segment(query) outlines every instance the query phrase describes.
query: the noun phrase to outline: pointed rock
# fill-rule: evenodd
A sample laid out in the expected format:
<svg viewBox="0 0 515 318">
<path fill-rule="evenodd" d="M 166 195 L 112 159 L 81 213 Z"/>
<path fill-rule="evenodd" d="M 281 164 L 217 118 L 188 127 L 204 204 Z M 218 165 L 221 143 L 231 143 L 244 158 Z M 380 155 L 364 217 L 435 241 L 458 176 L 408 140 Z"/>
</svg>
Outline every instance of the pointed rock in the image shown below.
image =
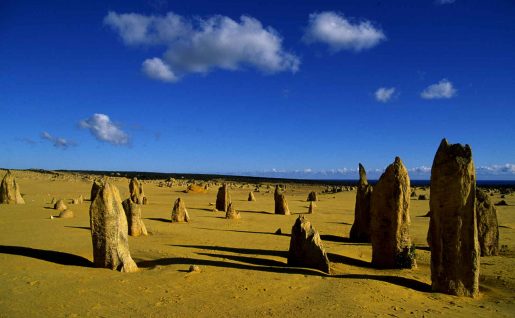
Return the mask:
<svg viewBox="0 0 515 318">
<path fill-rule="evenodd" d="M 381 176 L 372 193 L 371 206 L 371 218 L 370 229 L 372 248 L 372 263 L 375 267 L 382 268 L 411 268 L 416 266 L 414 246 L 412 246 L 409 231 L 410 217 L 409 213 L 410 193 L 410 180 L 407 171 L 400 158 L 396 157 L 394 163 L 388 166 L 386 170 Z"/>
<path fill-rule="evenodd" d="M 430 194 L 430 209 L 431 213 L 428 237 L 430 241 L 431 255 L 431 271 L 432 287 L 434 291 L 460 296 L 476 297 L 479 292 L 479 276 L 480 254 L 476 217 L 476 190 L 476 180 L 471 148 L 467 145 L 453 144 L 448 144 L 447 140 L 443 139 L 435 155 L 431 171 Z"/>
<path fill-rule="evenodd" d="M 275 195 L 275 214 L 287 215 L 291 215 L 285 196 L 283 193 L 277 193 L 279 194 Z"/>
<path fill-rule="evenodd" d="M 361 162 L 359 165 L 359 173 L 360 179 L 357 187 L 355 207 L 355 215 L 353 224 L 350 231 L 350 240 L 354 242 L 370 242 L 371 238 L 370 239 L 371 205 L 371 201 L 373 188 L 368 183 L 365 170 Z"/>
<path fill-rule="evenodd" d="M 288 255 L 288 266 L 294 266 L 312 268 L 317 269 L 329 274 L 330 272 L 330 264 L 325 250 L 323 246 L 322 242 L 318 233 L 307 219 L 303 216 L 299 216 L 292 227 L 290 245 Z"/>
<path fill-rule="evenodd" d="M 123 209 L 126 215 L 128 226 L 128 235 L 136 237 L 143 235 L 145 236 L 148 235 L 145 224 L 141 218 L 141 206 L 135 203 L 129 198 L 122 202 Z"/>
<path fill-rule="evenodd" d="M 255 197 L 253 193 L 254 192 L 249 192 L 248 201 L 256 201 Z"/>
<path fill-rule="evenodd" d="M 67 210 L 67 206 L 62 199 L 59 199 L 54 205 L 54 209 L 58 210 L 59 211 L 63 211 Z"/>
<path fill-rule="evenodd" d="M 229 192 L 229 190 L 226 183 L 224 183 L 219 189 L 217 194 L 216 205 L 216 210 L 226 212 L 228 207 L 231 202 L 231 198 Z"/>
<path fill-rule="evenodd" d="M 172 211 L 171 220 L 173 222 L 189 222 L 190 220 L 186 207 L 185 202 L 183 199 L 179 198 L 175 201 Z"/>
<path fill-rule="evenodd" d="M 308 203 L 310 201 L 318 201 L 318 199 L 317 192 L 313 191 L 311 191 L 308 195 L 307 199 Z"/>
<path fill-rule="evenodd" d="M 107 268 L 124 272 L 134 272 L 139 269 L 131 257 L 128 242 L 128 226 L 118 190 L 112 183 L 105 182 L 100 188 L 90 206 L 90 223 L 93 247 L 93 251 L 94 263 L 96 267 Z"/>
<path fill-rule="evenodd" d="M 478 238 L 481 256 L 495 256 L 499 254 L 499 233 L 497 216 L 497 212 L 488 195 L 480 189 L 476 189 L 476 211 L 478 234 Z"/>
<path fill-rule="evenodd" d="M 227 210 L 226 215 L 226 219 L 240 219 L 241 217 L 239 212 L 234 208 L 232 203 L 230 203 Z"/>
<path fill-rule="evenodd" d="M 94 201 L 95 198 L 99 191 L 104 185 L 106 181 L 106 179 L 105 179 L 98 178 L 93 181 L 92 186 L 90 193 L 90 201 Z"/>
<path fill-rule="evenodd" d="M 308 214 L 312 214 L 314 213 L 314 209 L 315 207 L 312 200 L 311 202 L 310 200 L 310 204 L 308 210 Z"/>
<path fill-rule="evenodd" d="M 73 218 L 74 216 L 74 215 L 73 211 L 69 210 L 63 210 L 65 211 L 61 211 L 59 215 L 59 218 Z"/>
<path fill-rule="evenodd" d="M 0 185 L 0 204 L 25 204 L 24 200 L 20 193 L 19 185 L 17 183 L 13 174 L 8 170 L 2 181 Z"/>
</svg>

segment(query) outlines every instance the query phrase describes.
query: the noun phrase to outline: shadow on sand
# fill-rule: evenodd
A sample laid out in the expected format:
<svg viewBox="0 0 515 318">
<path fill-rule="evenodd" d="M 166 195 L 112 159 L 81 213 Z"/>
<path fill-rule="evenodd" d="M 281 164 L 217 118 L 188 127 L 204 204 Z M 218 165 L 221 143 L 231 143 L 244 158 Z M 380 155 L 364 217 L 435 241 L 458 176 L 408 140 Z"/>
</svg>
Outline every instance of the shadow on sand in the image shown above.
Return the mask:
<svg viewBox="0 0 515 318">
<path fill-rule="evenodd" d="M 144 218 L 148 220 L 163 222 L 166 223 L 172 223 L 170 219 L 160 218 Z"/>
<path fill-rule="evenodd" d="M 245 210 L 237 210 L 240 212 L 248 213 L 263 214 L 273 214 L 275 213 L 265 211 L 261 211 Z"/>
<path fill-rule="evenodd" d="M 274 232 L 265 232 L 253 231 L 235 230 L 227 230 L 215 229 L 209 228 L 195 227 L 196 229 L 209 230 L 214 231 L 218 231 L 235 232 L 240 233 L 259 234 L 273 235 L 280 236 L 285 236 L 290 237 L 290 234 L 283 233 L 279 234 L 277 234 Z"/>
<path fill-rule="evenodd" d="M 198 249 L 203 250 L 218 251 L 234 253 L 240 254 L 255 255 L 264 255 L 281 257 L 286 258 L 288 257 L 288 251 L 284 251 L 270 250 L 260 249 L 238 248 L 234 247 L 214 246 L 194 245 L 169 245 L 171 246 Z"/>
<path fill-rule="evenodd" d="M 67 228 L 81 229 L 90 231 L 92 229 L 89 227 L 73 226 L 63 226 Z"/>
<path fill-rule="evenodd" d="M 67 265 L 87 267 L 93 267 L 93 263 L 89 260 L 83 257 L 76 255 L 68 253 L 48 250 L 36 249 L 26 247 L 16 246 L 12 246 L 0 245 L 0 254 L 6 254 L 23 256 L 37 259 L 62 265 Z"/>
</svg>

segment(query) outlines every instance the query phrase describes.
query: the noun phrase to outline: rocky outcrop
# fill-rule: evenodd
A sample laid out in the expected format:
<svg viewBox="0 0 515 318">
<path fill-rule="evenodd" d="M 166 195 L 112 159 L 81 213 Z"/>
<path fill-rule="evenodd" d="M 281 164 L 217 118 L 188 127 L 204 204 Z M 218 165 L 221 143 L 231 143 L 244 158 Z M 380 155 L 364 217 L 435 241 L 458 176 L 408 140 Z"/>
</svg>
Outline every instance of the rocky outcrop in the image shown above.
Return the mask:
<svg viewBox="0 0 515 318">
<path fill-rule="evenodd" d="M 308 195 L 307 199 L 308 203 L 310 201 L 318 201 L 318 197 L 317 192 L 313 191 L 311 191 Z"/>
<path fill-rule="evenodd" d="M 67 210 L 68 207 L 67 206 L 62 199 L 59 199 L 54 205 L 54 209 L 58 210 L 59 211 L 63 211 Z"/>
<path fill-rule="evenodd" d="M 125 272 L 134 272 L 139 269 L 131 257 L 128 242 L 128 226 L 118 190 L 113 184 L 106 182 L 100 188 L 90 206 L 90 223 L 93 247 L 93 253 L 94 263 L 96 267 L 108 268 Z"/>
<path fill-rule="evenodd" d="M 187 209 L 186 208 L 185 202 L 182 198 L 178 198 L 175 202 L 172 210 L 171 219 L 172 222 L 189 222 L 190 220 Z"/>
<path fill-rule="evenodd" d="M 0 204 L 25 204 L 25 202 L 21 195 L 19 186 L 13 174 L 8 170 L 2 181 L 0 185 Z"/>
<path fill-rule="evenodd" d="M 141 206 L 135 203 L 129 198 L 121 202 L 127 219 L 128 227 L 128 235 L 137 237 L 143 235 L 148 235 L 145 224 L 141 218 Z"/>
<path fill-rule="evenodd" d="M 147 202 L 145 195 L 144 196 L 143 185 L 141 181 L 140 181 L 135 177 L 130 180 L 129 185 L 129 192 L 130 198 L 134 203 L 139 204 L 146 204 Z"/>
<path fill-rule="evenodd" d="M 239 219 L 241 218 L 240 214 L 234 207 L 232 203 L 230 203 L 227 210 L 225 219 Z"/>
<path fill-rule="evenodd" d="M 275 214 L 288 215 L 290 215 L 291 214 L 284 194 L 283 193 L 279 193 L 275 195 Z"/>
<path fill-rule="evenodd" d="M 448 144 L 447 140 L 443 139 L 436 153 L 431 170 L 430 207 L 431 213 L 428 237 L 431 250 L 431 275 L 433 291 L 441 292 L 454 295 L 476 297 L 479 292 L 479 272 L 480 258 L 476 214 L 476 180 L 471 148 L 467 145 L 453 144 Z"/>
<path fill-rule="evenodd" d="M 252 201 L 250 202 L 256 201 L 256 199 L 253 193 L 254 192 L 249 192 L 248 199 L 248 201 Z"/>
<path fill-rule="evenodd" d="M 497 212 L 488 195 L 480 189 L 476 189 L 476 211 L 478 234 L 478 239 L 481 256 L 495 256 L 499 254 L 499 233 L 497 216 Z"/>
<path fill-rule="evenodd" d="M 90 193 L 90 201 L 94 201 L 95 198 L 101 188 L 102 188 L 106 181 L 106 179 L 102 179 L 98 178 L 93 181 L 92 186 Z"/>
<path fill-rule="evenodd" d="M 224 183 L 219 189 L 217 194 L 216 205 L 216 210 L 226 212 L 228 207 L 231 202 L 231 198 L 229 192 L 229 188 L 228 190 L 227 184 Z"/>
<path fill-rule="evenodd" d="M 319 235 L 310 222 L 302 216 L 299 216 L 296 220 L 292 228 L 291 234 L 290 245 L 288 255 L 288 266 L 294 266 L 312 268 L 317 269 L 326 273 L 330 274 L 330 263 Z"/>
<path fill-rule="evenodd" d="M 361 162 L 359 165 L 359 181 L 356 194 L 355 211 L 354 222 L 351 228 L 349 237 L 352 242 L 370 242 L 370 228 L 371 214 L 370 210 L 372 193 L 372 186 L 368 184 L 368 181 L 366 176 L 366 172 Z"/>
<path fill-rule="evenodd" d="M 388 166 L 386 170 L 381 176 L 372 193 L 371 206 L 371 218 L 370 229 L 372 248 L 372 264 L 378 268 L 413 268 L 416 264 L 414 246 L 412 246 L 409 231 L 410 217 L 409 213 L 410 193 L 410 180 L 407 171 L 400 158 L 396 157 L 394 163 Z"/>
</svg>

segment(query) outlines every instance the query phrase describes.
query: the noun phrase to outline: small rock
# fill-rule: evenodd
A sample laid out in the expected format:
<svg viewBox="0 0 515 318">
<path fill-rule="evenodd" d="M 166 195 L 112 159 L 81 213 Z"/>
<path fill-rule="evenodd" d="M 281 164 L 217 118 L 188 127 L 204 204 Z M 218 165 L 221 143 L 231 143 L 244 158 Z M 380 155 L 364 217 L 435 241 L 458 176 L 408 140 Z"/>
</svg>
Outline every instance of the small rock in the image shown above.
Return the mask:
<svg viewBox="0 0 515 318">
<path fill-rule="evenodd" d="M 193 272 L 200 273 L 201 271 L 200 267 L 196 265 L 190 265 L 189 270 L 187 270 L 191 273 Z"/>
</svg>

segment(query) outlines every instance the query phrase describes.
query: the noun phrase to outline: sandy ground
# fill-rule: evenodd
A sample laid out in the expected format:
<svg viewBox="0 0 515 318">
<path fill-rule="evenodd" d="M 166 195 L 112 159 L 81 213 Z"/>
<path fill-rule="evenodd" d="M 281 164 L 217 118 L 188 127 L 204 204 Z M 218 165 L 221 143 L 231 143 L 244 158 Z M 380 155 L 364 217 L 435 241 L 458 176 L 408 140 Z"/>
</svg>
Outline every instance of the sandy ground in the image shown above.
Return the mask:
<svg viewBox="0 0 515 318">
<path fill-rule="evenodd" d="M 295 316 L 300 314 L 315 317 L 403 316 L 504 317 L 515 316 L 515 195 L 505 196 L 510 206 L 498 207 L 501 245 L 507 245 L 501 256 L 481 258 L 480 299 L 461 298 L 430 292 L 429 252 L 425 241 L 429 219 L 421 216 L 428 212 L 429 201 L 411 200 L 411 235 L 417 247 L 418 268 L 410 270 L 377 270 L 370 267 L 371 245 L 351 243 L 347 240 L 354 214 L 355 192 L 342 192 L 335 194 L 321 194 L 314 214 L 307 216 L 321 235 L 332 262 L 333 275 L 329 276 L 315 270 L 287 267 L 286 261 L 291 229 L 297 215 L 281 216 L 273 214 L 273 191 L 267 194 L 265 188 L 256 194 L 256 202 L 247 202 L 248 193 L 254 187 L 231 189 L 233 203 L 242 215 L 242 220 L 224 220 L 224 213 L 212 211 L 217 189 L 213 187 L 206 193 L 182 193 L 185 187 L 158 187 L 158 181 L 147 182 L 143 186 L 150 203 L 142 208 L 144 221 L 151 236 L 130 238 L 130 251 L 142 271 L 130 274 L 91 267 L 92 249 L 89 227 L 89 200 L 80 205 L 68 205 L 75 214 L 74 219 L 49 219 L 58 214 L 49 204 L 53 197 L 70 200 L 81 195 L 88 199 L 91 181 L 69 175 L 52 180 L 51 175 L 20 171 L 14 171 L 26 201 L 26 205 L 0 205 L 0 317 L 188 317 L 203 316 L 214 317 Z M 308 206 L 305 200 L 310 190 L 322 191 L 323 187 L 288 184 L 286 194 L 291 211 L 296 214 L 306 213 Z M 173 202 L 179 196 L 185 199 L 192 222 L 186 224 L 168 223 Z M 128 179 L 116 177 L 115 182 L 124 198 L 128 197 Z M 200 265 L 202 273 L 187 273 L 190 264 Z M 273 234 L 280 227 L 284 235 Z M 500 200 L 498 193 L 492 199 Z M 417 189 L 418 194 L 428 193 Z"/>
</svg>

